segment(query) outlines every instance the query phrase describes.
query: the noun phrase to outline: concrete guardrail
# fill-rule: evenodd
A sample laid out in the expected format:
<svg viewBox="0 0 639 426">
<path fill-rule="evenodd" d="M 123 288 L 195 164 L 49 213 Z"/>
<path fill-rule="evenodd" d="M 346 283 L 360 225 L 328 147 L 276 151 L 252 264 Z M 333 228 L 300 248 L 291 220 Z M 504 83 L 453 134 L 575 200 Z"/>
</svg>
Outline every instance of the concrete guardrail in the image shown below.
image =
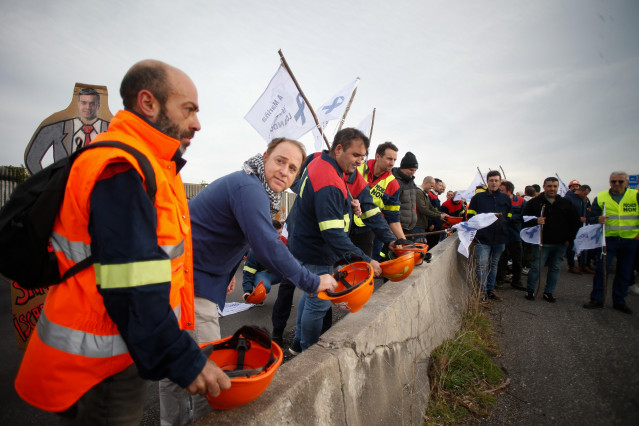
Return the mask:
<svg viewBox="0 0 639 426">
<path fill-rule="evenodd" d="M 300 355 L 280 367 L 268 389 L 254 402 L 232 410 L 212 412 L 195 423 L 202 425 L 240 424 L 263 425 L 298 424 L 343 425 L 422 424 L 429 393 L 428 366 L 430 352 L 458 330 L 467 304 L 470 289 L 466 282 L 466 259 L 457 253 L 458 239 L 455 234 L 433 248 L 431 262 L 415 268 L 410 277 L 398 283 L 388 282 L 376 291 L 363 309 L 342 319 L 320 338 L 319 342 Z"/>
</svg>

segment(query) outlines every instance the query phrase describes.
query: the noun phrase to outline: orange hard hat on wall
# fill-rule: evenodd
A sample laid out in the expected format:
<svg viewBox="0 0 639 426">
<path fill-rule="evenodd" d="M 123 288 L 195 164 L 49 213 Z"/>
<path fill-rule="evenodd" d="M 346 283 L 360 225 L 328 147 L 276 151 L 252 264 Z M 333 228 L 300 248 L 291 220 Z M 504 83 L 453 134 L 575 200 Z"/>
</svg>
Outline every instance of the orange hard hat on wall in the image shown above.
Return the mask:
<svg viewBox="0 0 639 426">
<path fill-rule="evenodd" d="M 351 257 L 348 253 L 346 256 L 350 261 L 339 269 L 333 276 L 338 283 L 337 288 L 335 292 L 327 291 L 318 292 L 318 298 L 331 301 L 338 308 L 352 312 L 357 312 L 363 307 L 370 298 L 373 292 L 374 286 L 374 272 L 372 266 L 368 263 L 356 257 Z"/>
<path fill-rule="evenodd" d="M 396 282 L 400 281 L 408 277 L 412 272 L 415 266 L 414 255 L 411 253 L 406 253 L 396 258 L 379 263 L 382 270 L 382 276 L 383 276 L 391 281 Z"/>
<path fill-rule="evenodd" d="M 208 404 L 215 409 L 231 409 L 248 403 L 256 399 L 264 392 L 271 382 L 275 372 L 281 364 L 283 359 L 282 349 L 276 343 L 272 342 L 269 332 L 259 327 L 249 326 L 243 326 L 232 335 L 217 341 L 204 348 L 205 352 L 212 348 L 212 352 L 208 357 L 213 361 L 231 378 L 231 389 L 222 390 L 219 396 L 214 398 L 207 394 Z"/>
</svg>

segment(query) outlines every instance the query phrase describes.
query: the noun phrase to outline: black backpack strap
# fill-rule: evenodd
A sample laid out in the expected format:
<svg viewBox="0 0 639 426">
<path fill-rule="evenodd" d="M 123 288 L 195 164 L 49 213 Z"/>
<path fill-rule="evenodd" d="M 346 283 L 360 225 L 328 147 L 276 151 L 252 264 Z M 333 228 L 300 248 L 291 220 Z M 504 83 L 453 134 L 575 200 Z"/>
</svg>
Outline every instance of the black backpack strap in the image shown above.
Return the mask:
<svg viewBox="0 0 639 426">
<path fill-rule="evenodd" d="M 155 173 L 151 164 L 147 157 L 138 150 L 128 145 L 118 141 L 105 141 L 101 142 L 96 142 L 89 144 L 72 154 L 70 159 L 72 163 L 82 152 L 91 149 L 105 147 L 111 147 L 121 149 L 134 156 L 144 175 L 146 187 L 146 192 L 152 203 L 154 203 L 157 190 L 157 183 L 155 177 Z M 61 277 L 62 282 L 93 264 L 93 257 L 89 256 L 68 269 Z"/>
<path fill-rule="evenodd" d="M 146 193 L 154 204 L 157 190 L 157 185 L 153 168 L 147 157 L 138 150 L 131 146 L 118 141 L 103 141 L 101 142 L 95 142 L 85 146 L 85 147 L 73 154 L 76 156 L 87 150 L 102 147 L 114 147 L 125 151 L 135 157 L 144 175 L 146 186 Z"/>
</svg>

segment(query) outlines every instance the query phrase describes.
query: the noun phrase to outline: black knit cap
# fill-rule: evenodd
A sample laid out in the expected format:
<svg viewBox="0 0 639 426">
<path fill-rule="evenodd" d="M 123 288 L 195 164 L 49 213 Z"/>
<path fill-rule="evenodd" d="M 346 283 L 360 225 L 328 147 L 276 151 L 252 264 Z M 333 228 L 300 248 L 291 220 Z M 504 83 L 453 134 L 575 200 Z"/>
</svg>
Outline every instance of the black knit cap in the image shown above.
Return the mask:
<svg viewBox="0 0 639 426">
<path fill-rule="evenodd" d="M 418 168 L 418 163 L 415 155 L 411 152 L 407 152 L 401 161 L 400 166 L 401 169 L 405 169 Z"/>
</svg>

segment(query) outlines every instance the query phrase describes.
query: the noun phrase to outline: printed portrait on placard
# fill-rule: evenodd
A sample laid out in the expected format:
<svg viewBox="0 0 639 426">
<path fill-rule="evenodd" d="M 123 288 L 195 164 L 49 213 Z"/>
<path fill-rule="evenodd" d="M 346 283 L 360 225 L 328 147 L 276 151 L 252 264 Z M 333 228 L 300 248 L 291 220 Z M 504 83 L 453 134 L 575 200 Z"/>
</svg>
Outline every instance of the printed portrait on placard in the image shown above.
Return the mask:
<svg viewBox="0 0 639 426">
<path fill-rule="evenodd" d="M 109 123 L 113 116 L 108 107 L 108 94 L 106 86 L 91 85 L 76 83 L 74 88 L 72 101 L 66 109 L 53 114 L 43 121 L 35 132 L 25 151 L 25 164 L 30 173 L 33 174 L 52 163 L 66 157 L 91 141 L 97 134 L 107 130 Z"/>
</svg>

